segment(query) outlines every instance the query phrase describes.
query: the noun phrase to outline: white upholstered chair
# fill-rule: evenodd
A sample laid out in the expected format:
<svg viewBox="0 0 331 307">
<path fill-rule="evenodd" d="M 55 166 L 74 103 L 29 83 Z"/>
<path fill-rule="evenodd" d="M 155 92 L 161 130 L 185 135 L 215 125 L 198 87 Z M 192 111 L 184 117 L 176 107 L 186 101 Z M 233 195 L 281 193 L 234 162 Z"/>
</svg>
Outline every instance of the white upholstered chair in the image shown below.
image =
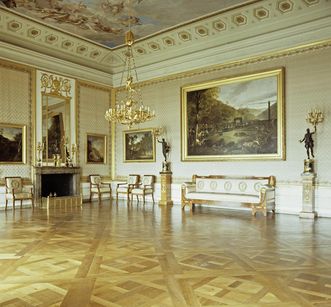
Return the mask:
<svg viewBox="0 0 331 307">
<path fill-rule="evenodd" d="M 137 199 L 137 202 L 139 202 L 139 196 L 141 196 L 143 200 L 143 203 L 145 203 L 145 197 L 146 195 L 150 195 L 152 196 L 153 204 L 154 202 L 154 198 L 153 193 L 154 195 L 154 190 L 155 176 L 153 175 L 144 175 L 142 178 L 140 185 L 137 187 L 132 189 L 131 194 L 131 203 L 133 200 L 133 196 L 135 195 Z"/>
<path fill-rule="evenodd" d="M 131 190 L 139 185 L 140 176 L 136 174 L 130 174 L 128 177 L 126 182 L 117 184 L 116 193 L 116 202 L 118 202 L 118 194 L 126 194 L 126 198 L 129 203 L 130 198 L 129 197 L 131 193 Z"/>
<path fill-rule="evenodd" d="M 111 199 L 111 184 L 102 182 L 102 180 L 101 176 L 97 174 L 92 174 L 94 175 L 89 175 L 90 191 L 90 201 L 92 201 L 93 194 L 97 194 L 99 202 L 101 202 L 102 194 L 109 194 Z"/>
<path fill-rule="evenodd" d="M 5 177 L 5 209 L 7 209 L 7 207 L 9 200 L 12 201 L 13 209 L 15 209 L 15 203 L 16 201 L 20 201 L 21 208 L 24 200 L 31 200 L 32 208 L 34 208 L 33 189 L 34 188 L 26 188 L 24 187 L 22 177 L 16 177 Z"/>
</svg>

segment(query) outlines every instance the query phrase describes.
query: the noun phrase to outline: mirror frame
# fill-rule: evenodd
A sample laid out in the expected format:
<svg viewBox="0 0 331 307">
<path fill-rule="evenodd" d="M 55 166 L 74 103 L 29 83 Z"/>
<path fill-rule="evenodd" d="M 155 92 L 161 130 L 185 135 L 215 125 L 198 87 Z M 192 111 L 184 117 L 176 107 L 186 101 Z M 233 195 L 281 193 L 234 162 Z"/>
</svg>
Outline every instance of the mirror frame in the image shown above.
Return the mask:
<svg viewBox="0 0 331 307">
<path fill-rule="evenodd" d="M 41 152 L 41 165 L 37 165 L 38 157 L 38 150 L 46 150 L 46 148 L 41 149 L 43 142 L 43 97 L 46 96 L 59 98 L 69 102 L 69 113 L 70 131 L 65 131 L 65 135 L 67 139 L 67 144 L 69 151 L 77 147 L 77 124 L 76 119 L 77 111 L 75 90 L 76 88 L 76 80 L 58 75 L 38 70 L 36 74 L 36 92 L 35 125 L 35 143 L 34 166 L 53 166 L 54 163 L 50 164 L 49 161 L 50 157 L 43 159 L 43 155 Z M 78 155 L 76 151 L 74 155 Z"/>
</svg>

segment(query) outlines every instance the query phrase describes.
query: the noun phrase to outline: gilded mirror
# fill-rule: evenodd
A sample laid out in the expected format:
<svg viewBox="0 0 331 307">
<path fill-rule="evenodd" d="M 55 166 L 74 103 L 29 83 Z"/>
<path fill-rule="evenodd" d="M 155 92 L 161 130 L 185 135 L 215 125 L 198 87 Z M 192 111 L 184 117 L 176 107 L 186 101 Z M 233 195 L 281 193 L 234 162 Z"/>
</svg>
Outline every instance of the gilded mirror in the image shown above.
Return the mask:
<svg viewBox="0 0 331 307">
<path fill-rule="evenodd" d="M 37 85 L 36 126 L 36 165 L 41 166 L 45 165 L 60 166 L 64 164 L 67 166 L 72 165 L 72 160 L 76 146 L 76 109 L 74 93 L 72 91 L 75 87 L 74 80 L 55 75 L 49 74 L 45 72 L 37 71 Z"/>
<path fill-rule="evenodd" d="M 59 155 L 63 163 L 66 155 L 65 148 L 66 144 L 70 144 L 70 135 L 69 131 L 71 130 L 70 123 L 70 97 L 65 97 L 57 96 L 53 94 L 42 94 L 42 138 L 44 146 L 43 157 L 44 161 L 54 160 L 54 155 Z"/>
</svg>

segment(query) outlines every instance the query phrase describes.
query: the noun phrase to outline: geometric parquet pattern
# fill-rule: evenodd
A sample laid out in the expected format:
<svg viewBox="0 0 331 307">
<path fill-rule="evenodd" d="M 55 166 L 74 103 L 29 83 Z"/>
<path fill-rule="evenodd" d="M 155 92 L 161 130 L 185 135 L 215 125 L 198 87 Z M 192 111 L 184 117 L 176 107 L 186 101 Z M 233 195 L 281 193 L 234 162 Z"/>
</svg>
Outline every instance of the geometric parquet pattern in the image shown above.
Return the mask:
<svg viewBox="0 0 331 307">
<path fill-rule="evenodd" d="M 83 204 L 83 208 L 55 208 L 48 213 L 36 207 L 34 211 L 28 208 L 0 212 L 0 306 L 113 306 L 227 306 L 294 307 L 298 306 L 331 307 L 331 219 L 319 218 L 315 222 L 288 215 L 251 216 L 250 212 L 228 211 L 219 208 L 197 207 L 194 213 L 182 212 L 180 206 L 164 207 L 148 203 L 144 206 L 136 203 L 129 205 L 121 200 L 118 205 L 105 200 L 100 206 L 97 202 Z"/>
</svg>

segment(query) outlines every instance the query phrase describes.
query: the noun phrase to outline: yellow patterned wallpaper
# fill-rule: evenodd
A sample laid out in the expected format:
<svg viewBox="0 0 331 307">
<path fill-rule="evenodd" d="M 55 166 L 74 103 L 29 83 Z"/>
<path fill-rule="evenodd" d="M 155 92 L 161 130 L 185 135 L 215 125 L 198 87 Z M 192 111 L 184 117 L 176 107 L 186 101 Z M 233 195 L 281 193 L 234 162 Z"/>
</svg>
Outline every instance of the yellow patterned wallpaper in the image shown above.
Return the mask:
<svg viewBox="0 0 331 307">
<path fill-rule="evenodd" d="M 82 169 L 83 181 L 86 181 L 86 177 L 90 174 L 98 174 L 109 177 L 111 173 L 111 149 L 110 126 L 108 122 L 106 121 L 104 116 L 105 112 L 110 106 L 110 88 L 100 86 L 89 83 L 79 82 L 78 85 L 78 91 L 77 95 L 78 99 L 78 105 L 79 115 L 78 119 L 79 155 L 79 163 Z M 86 160 L 87 134 L 93 134 L 107 135 L 107 151 L 106 164 L 95 164 L 87 163 Z"/>
<path fill-rule="evenodd" d="M 315 107 L 321 109 L 325 115 L 325 121 L 317 127 L 317 132 L 315 136 L 315 167 L 318 174 L 318 184 L 330 186 L 331 182 L 330 172 L 331 164 L 329 156 L 331 145 L 331 126 L 330 122 L 331 106 L 330 101 L 331 89 L 328 84 L 331 77 L 331 49 L 327 43 L 319 48 L 309 48 L 279 55 L 263 57 L 249 61 L 242 61 L 235 64 L 202 69 L 194 74 L 188 73 L 147 82 L 141 82 L 144 104 L 151 106 L 156 111 L 156 118 L 152 121 L 142 125 L 138 128 L 163 126 L 166 131 L 166 138 L 171 146 L 171 153 L 170 158 L 174 181 L 179 182 L 189 180 L 193 174 L 207 175 L 211 174 L 242 175 L 268 175 L 272 174 L 277 176 L 277 182 L 292 182 L 300 183 L 303 170 L 303 161 L 306 157 L 304 145 L 299 143 L 308 127 L 305 119 L 308 111 Z M 180 90 L 182 86 L 261 71 L 274 69 L 281 67 L 285 67 L 285 123 L 286 161 L 252 161 L 182 162 L 181 157 L 181 94 Z M 160 144 L 156 144 L 156 163 L 123 163 L 123 152 L 122 127 L 116 127 L 116 177 L 124 176 L 133 170 L 138 173 L 156 174 L 160 171 L 162 160 L 162 154 Z"/>
<path fill-rule="evenodd" d="M 33 76 L 33 70 L 23 66 L 0 60 L 0 91 L 1 95 L 0 102 L 0 123 L 5 123 L 26 125 L 26 136 L 27 140 L 26 147 L 27 152 L 26 157 L 26 164 L 0 164 L 0 177 L 11 176 L 21 176 L 25 178 L 31 178 L 31 165 L 33 127 L 32 108 L 33 84 L 32 80 Z"/>
</svg>

